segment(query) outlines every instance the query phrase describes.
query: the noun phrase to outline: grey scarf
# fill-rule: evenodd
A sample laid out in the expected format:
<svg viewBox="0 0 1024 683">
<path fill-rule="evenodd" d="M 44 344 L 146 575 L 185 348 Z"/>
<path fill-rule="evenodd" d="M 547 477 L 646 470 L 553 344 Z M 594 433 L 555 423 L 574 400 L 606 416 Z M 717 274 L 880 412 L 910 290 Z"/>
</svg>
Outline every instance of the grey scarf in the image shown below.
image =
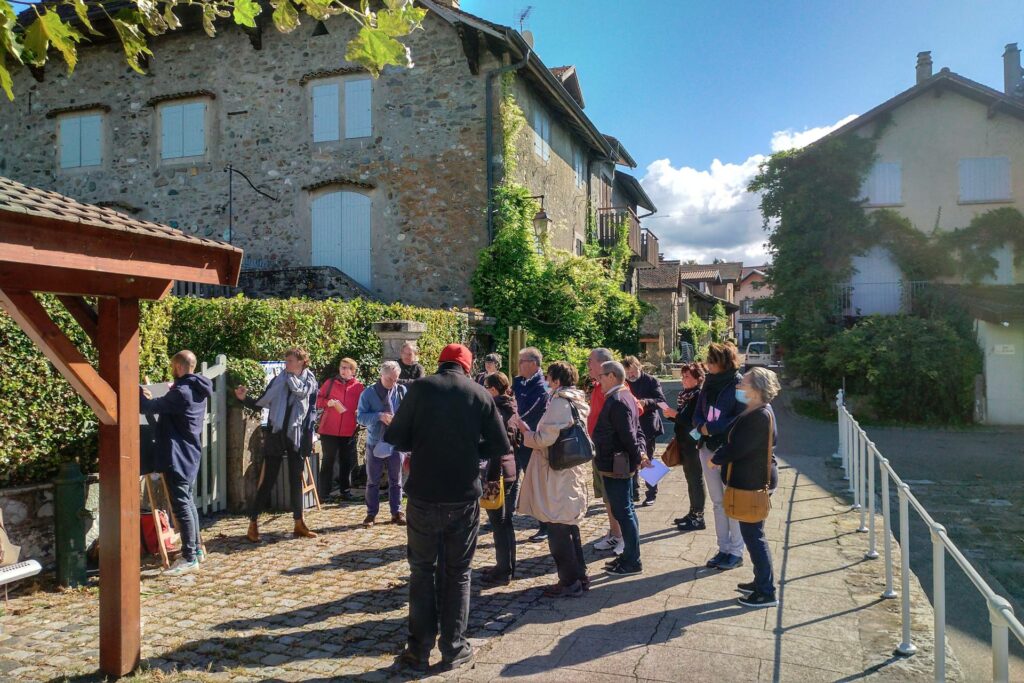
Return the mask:
<svg viewBox="0 0 1024 683">
<path fill-rule="evenodd" d="M 273 379 L 264 394 L 257 402 L 257 406 L 269 408 L 269 421 L 274 434 L 285 429 L 288 440 L 296 451 L 300 448 L 303 422 L 308 411 L 311 396 L 316 393 L 318 387 L 315 377 L 309 369 L 305 369 L 302 374 L 297 376 L 283 371 Z M 293 409 L 288 413 L 289 403 Z M 284 423 L 287 414 L 288 424 Z"/>
</svg>

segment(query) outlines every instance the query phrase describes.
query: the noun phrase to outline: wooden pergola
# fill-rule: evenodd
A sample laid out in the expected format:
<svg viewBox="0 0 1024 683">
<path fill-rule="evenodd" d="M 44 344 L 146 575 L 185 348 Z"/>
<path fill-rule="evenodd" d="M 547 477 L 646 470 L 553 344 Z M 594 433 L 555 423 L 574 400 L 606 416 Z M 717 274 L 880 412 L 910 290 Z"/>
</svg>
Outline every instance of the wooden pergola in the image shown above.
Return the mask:
<svg viewBox="0 0 1024 683">
<path fill-rule="evenodd" d="M 140 657 L 139 341 L 139 301 L 160 299 L 168 294 L 174 280 L 220 285 L 237 285 L 243 250 L 217 241 L 190 236 L 166 226 L 134 219 L 109 209 L 82 204 L 61 195 L 32 188 L 0 176 L 0 304 L 89 405 L 99 419 L 100 553 L 100 670 L 119 677 L 137 668 Z M 54 293 L 87 334 L 98 352 L 98 369 L 93 367 L 49 316 L 34 294 Z M 95 308 L 83 297 L 96 297 Z"/>
</svg>

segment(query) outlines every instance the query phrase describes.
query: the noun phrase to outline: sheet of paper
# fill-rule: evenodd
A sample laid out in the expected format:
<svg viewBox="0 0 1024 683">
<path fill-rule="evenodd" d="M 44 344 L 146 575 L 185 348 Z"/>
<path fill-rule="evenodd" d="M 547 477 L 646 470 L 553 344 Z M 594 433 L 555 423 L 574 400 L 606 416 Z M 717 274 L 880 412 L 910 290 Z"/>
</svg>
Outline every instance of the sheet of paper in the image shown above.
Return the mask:
<svg viewBox="0 0 1024 683">
<path fill-rule="evenodd" d="M 652 467 L 648 468 L 641 468 L 639 472 L 641 477 L 647 483 L 652 486 L 656 486 L 658 483 L 670 470 L 660 459 L 652 459 Z"/>
</svg>

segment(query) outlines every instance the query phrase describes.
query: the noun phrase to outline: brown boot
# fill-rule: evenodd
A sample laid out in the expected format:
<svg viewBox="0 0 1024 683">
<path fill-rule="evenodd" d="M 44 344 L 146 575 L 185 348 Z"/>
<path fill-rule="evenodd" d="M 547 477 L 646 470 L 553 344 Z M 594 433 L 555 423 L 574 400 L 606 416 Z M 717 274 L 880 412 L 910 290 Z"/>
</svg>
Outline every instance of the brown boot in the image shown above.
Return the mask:
<svg viewBox="0 0 1024 683">
<path fill-rule="evenodd" d="M 365 528 L 369 528 L 373 526 L 375 522 L 375 516 L 369 514 L 363 519 L 362 526 Z"/>
<path fill-rule="evenodd" d="M 293 535 L 298 538 L 316 538 L 317 534 L 309 529 L 303 519 L 295 520 L 295 525 Z"/>
<path fill-rule="evenodd" d="M 257 521 L 253 520 L 254 521 L 250 521 L 246 537 L 248 541 L 254 544 L 258 544 L 260 542 L 260 538 Z"/>
<path fill-rule="evenodd" d="M 391 521 L 392 523 L 400 526 L 404 526 L 407 524 L 405 516 L 403 512 L 399 511 L 392 516 Z"/>
</svg>

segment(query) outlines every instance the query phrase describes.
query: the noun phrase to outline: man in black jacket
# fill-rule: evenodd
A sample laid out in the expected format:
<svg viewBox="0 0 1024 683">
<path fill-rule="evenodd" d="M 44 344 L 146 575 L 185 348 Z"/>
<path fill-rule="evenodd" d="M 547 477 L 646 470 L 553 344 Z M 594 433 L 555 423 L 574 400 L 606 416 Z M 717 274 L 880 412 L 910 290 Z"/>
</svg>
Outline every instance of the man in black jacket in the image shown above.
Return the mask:
<svg viewBox="0 0 1024 683">
<path fill-rule="evenodd" d="M 651 466 L 646 454 L 645 438 L 639 424 L 638 405 L 625 386 L 625 370 L 619 362 L 604 362 L 599 380 L 606 399 L 594 428 L 593 439 L 596 450 L 594 464 L 602 477 L 606 496 L 614 516 L 622 528 L 624 551 L 620 556 L 607 564 L 606 568 L 611 574 L 626 575 L 641 573 L 638 523 L 633 507 L 631 493 L 633 477 L 640 467 Z"/>
<path fill-rule="evenodd" d="M 639 418 L 640 427 L 644 434 L 648 460 L 653 459 L 657 438 L 665 432 L 659 407 L 667 403 L 660 381 L 650 374 L 643 372 L 639 359 L 634 356 L 627 356 L 622 360 L 630 390 L 643 410 Z M 654 505 L 659 488 L 645 483 L 646 492 L 642 507 L 648 507 Z M 634 479 L 634 491 L 638 491 L 640 478 L 638 474 Z M 634 500 L 638 499 L 638 495 L 634 495 Z"/>
<path fill-rule="evenodd" d="M 465 636 L 469 613 L 471 564 L 477 543 L 481 488 L 480 460 L 490 460 L 489 475 L 500 481 L 500 458 L 512 450 L 503 423 L 490 395 L 469 377 L 473 354 L 464 346 L 452 343 L 442 351 L 437 374 L 413 382 L 383 438 L 400 451 L 411 452 L 407 494 L 407 553 L 410 566 L 409 633 L 407 648 L 400 656 L 400 662 L 419 671 L 425 671 L 438 634 L 443 667 L 451 670 L 472 660 L 473 651 Z"/>
</svg>

